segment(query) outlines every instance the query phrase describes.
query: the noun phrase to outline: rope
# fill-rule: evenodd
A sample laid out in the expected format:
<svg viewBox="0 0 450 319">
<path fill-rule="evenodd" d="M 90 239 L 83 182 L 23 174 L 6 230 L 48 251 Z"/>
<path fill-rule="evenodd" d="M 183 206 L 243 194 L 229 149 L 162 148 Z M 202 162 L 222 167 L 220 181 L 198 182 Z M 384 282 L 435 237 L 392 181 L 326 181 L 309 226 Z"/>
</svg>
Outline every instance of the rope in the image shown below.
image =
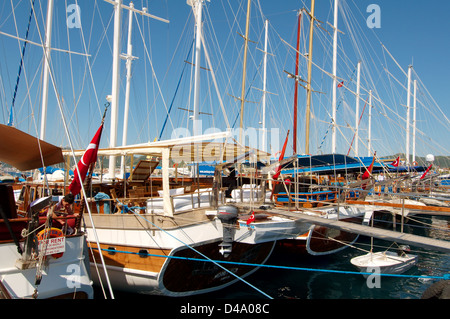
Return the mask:
<svg viewBox="0 0 450 319">
<path fill-rule="evenodd" d="M 318 148 L 318 151 L 320 151 L 327 136 L 331 127 L 333 126 L 333 122 L 335 122 L 334 124 L 336 125 L 336 119 L 333 119 L 331 115 L 330 117 L 331 119 L 329 125 L 321 142 L 321 143 Z M 353 71 L 352 76 L 351 74 L 350 79 L 348 82 L 348 83 L 352 83 L 354 74 L 355 74 L 356 68 Z M 339 110 L 339 108 L 343 101 L 343 99 L 341 99 L 338 104 L 336 108 L 336 112 L 340 111 Z M 345 90 L 344 95 L 346 92 Z M 334 83 L 333 85 L 335 85 Z"/>
<path fill-rule="evenodd" d="M 55 94 L 57 98 L 57 103 L 61 116 L 64 126 L 65 131 L 69 142 L 70 148 L 74 162 L 77 162 L 74 154 L 73 145 L 71 137 L 69 133 L 67 124 L 62 108 L 62 104 L 60 95 L 59 95 L 56 87 L 54 75 L 51 69 L 51 65 L 48 57 L 44 54 L 44 55 L 47 60 L 49 67 L 49 74 L 50 78 Z M 100 256 L 101 260 L 104 267 L 104 271 L 109 288 L 111 297 L 114 300 L 114 296 L 105 264 L 102 253 Z M 99 248 L 100 245 L 95 227 L 92 218 L 91 210 L 89 205 L 87 205 L 88 214 L 91 220 L 93 230 L 95 239 Z M 85 189 L 82 183 L 81 188 L 82 194 L 84 199 L 87 200 Z M 41 43 L 44 43 L 43 39 L 42 34 L 39 27 L 37 29 Z M 33 13 L 35 21 L 37 22 L 37 17 L 34 9 Z M 79 171 L 77 170 L 80 181 L 81 177 Z M 41 159 L 42 157 L 42 149 L 41 152 Z M 45 54 L 45 50 L 43 46 L 43 48 Z"/>
<path fill-rule="evenodd" d="M 100 250 L 119 253 L 136 254 L 138 255 L 178 259 L 193 261 L 203 261 L 212 262 L 229 272 L 227 269 L 218 264 L 229 264 L 245 266 L 249 266 L 271 268 L 305 271 L 311 271 L 327 273 L 367 275 L 372 275 L 375 273 L 363 272 L 349 271 L 329 269 L 312 268 L 296 267 L 275 265 L 259 264 L 237 262 L 213 260 L 202 254 L 193 248 L 166 232 L 169 235 L 201 255 L 207 259 L 204 259 L 185 257 L 161 255 L 148 253 L 144 254 L 137 252 L 123 251 L 104 249 Z M 379 276 L 394 277 L 430 279 L 441 279 L 450 280 L 450 274 L 445 274 L 441 276 L 413 275 L 391 274 L 386 274 L 380 273 Z M 126 211 L 131 211 L 135 214 L 159 229 L 165 232 L 165 231 L 157 226 L 147 219 L 135 213 L 133 209 L 145 209 L 145 207 L 134 206 L 130 207 L 124 205 Z M 362 249 L 350 244 L 328 237 L 328 239 L 334 240 L 350 247 L 367 252 L 367 250 Z M 267 295 L 241 278 L 232 273 L 236 277 L 253 288 L 265 295 Z"/>
<path fill-rule="evenodd" d="M 21 59 L 20 61 L 18 74 L 14 91 L 13 98 L 10 111 L 10 115 L 9 120 L 7 125 L 10 126 L 14 126 L 13 115 L 13 110 L 16 98 L 19 83 L 23 64 L 23 61 L 28 40 L 29 31 L 31 22 L 33 16 L 34 0 L 33 1 L 31 6 L 31 10 L 28 22 L 27 30 L 26 32 L 25 39 L 22 50 Z"/>
<path fill-rule="evenodd" d="M 170 115 L 171 109 L 172 111 L 173 104 L 177 95 L 178 90 L 186 68 L 186 63 L 185 63 L 182 70 L 179 80 L 176 87 L 175 92 L 170 105 L 164 122 L 159 135 L 158 140 L 161 140 L 162 135 L 164 131 L 167 121 Z M 186 59 L 187 60 L 191 54 L 192 46 L 191 46 L 187 56 Z"/>
<path fill-rule="evenodd" d="M 32 295 L 35 300 L 38 296 L 38 287 L 42 279 L 42 271 L 46 264 L 44 264 L 47 250 L 48 246 L 48 237 L 49 233 L 48 230 L 52 227 L 51 222 L 53 213 L 54 205 L 48 209 L 47 214 L 47 218 L 44 224 L 44 237 L 42 241 L 41 247 L 38 246 L 39 252 L 37 259 L 38 259 L 36 266 L 35 285 L 35 289 L 33 295 Z"/>
<path fill-rule="evenodd" d="M 138 214 L 137 214 L 133 211 L 134 214 L 139 217 L 165 233 L 171 237 L 178 241 L 187 247 L 200 255 L 206 259 L 200 259 L 194 258 L 191 260 L 195 260 L 212 262 L 239 280 L 251 287 L 265 296 L 270 299 L 274 299 L 273 298 L 259 289 L 242 278 L 238 276 L 231 271 L 224 267 L 220 265 L 221 262 L 213 260 L 208 257 L 182 241 L 159 227 L 149 220 Z M 178 258 L 183 259 L 188 258 L 186 259 L 190 259 L 192 258 L 182 257 L 170 256 L 170 257 Z M 169 257 L 169 256 L 161 255 L 164 257 Z M 154 256 L 158 256 L 160 255 L 156 255 Z M 241 264 L 244 265 L 246 264 Z"/>
<path fill-rule="evenodd" d="M 136 255 L 178 259 L 192 261 L 212 262 L 216 264 L 225 264 L 257 267 L 270 268 L 291 270 L 304 271 L 316 272 L 329 273 L 346 274 L 357 275 L 373 275 L 374 273 L 367 272 L 347 271 L 343 270 L 327 269 L 315 268 L 297 267 L 277 265 L 260 264 L 237 262 L 229 261 L 213 260 L 208 258 L 207 260 L 198 258 L 171 256 L 162 255 L 146 253 L 147 254 L 136 252 L 124 251 L 105 249 L 100 249 L 103 251 L 108 251 L 118 253 L 134 254 Z M 420 275 L 413 275 L 391 274 L 380 273 L 379 276 L 392 277 L 414 278 L 427 279 L 441 279 L 450 280 L 450 274 L 443 274 L 442 276 Z"/>
</svg>

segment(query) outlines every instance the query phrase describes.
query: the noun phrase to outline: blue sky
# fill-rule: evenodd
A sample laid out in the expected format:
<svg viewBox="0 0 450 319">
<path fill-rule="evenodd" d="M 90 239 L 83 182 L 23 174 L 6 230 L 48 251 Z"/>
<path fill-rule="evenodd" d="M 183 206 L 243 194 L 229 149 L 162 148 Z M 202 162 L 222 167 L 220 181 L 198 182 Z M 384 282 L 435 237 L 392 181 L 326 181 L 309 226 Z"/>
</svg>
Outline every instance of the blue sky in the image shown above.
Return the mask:
<svg viewBox="0 0 450 319">
<path fill-rule="evenodd" d="M 382 156 L 405 151 L 406 78 L 396 63 L 406 72 L 409 64 L 414 65 L 413 79 L 420 81 L 419 90 L 417 153 L 421 156 L 428 154 L 447 155 L 449 147 L 450 80 L 447 74 L 450 69 L 450 37 L 449 2 L 442 0 L 421 1 L 417 0 L 341 0 L 339 20 L 339 47 L 338 76 L 345 80 L 349 91 L 338 91 L 338 122 L 340 129 L 338 136 L 338 152 L 347 153 L 353 134 L 349 126 L 355 126 L 355 98 L 350 91 L 355 91 L 355 69 L 358 61 L 362 60 L 361 84 L 363 88 L 360 105 L 361 112 L 369 90 L 374 90 L 380 102 L 374 102 L 372 121 L 373 150 Z M 193 42 L 194 25 L 191 9 L 184 1 L 136 0 L 136 8 L 148 7 L 150 13 L 170 20 L 169 24 L 136 16 L 133 26 L 133 54 L 139 58 L 133 62 L 128 143 L 148 142 L 159 136 L 169 107 L 174 104 L 161 139 L 169 139 L 177 128 L 192 129 L 188 114 L 184 109 L 192 108 L 192 93 L 189 82 L 192 67 L 183 61 L 193 59 L 189 52 Z M 52 58 L 57 88 L 64 100 L 64 112 L 69 125 L 75 148 L 85 148 L 98 127 L 106 95 L 111 93 L 113 14 L 111 5 L 103 1 L 73 0 L 59 1 L 55 3 L 52 46 L 79 52 L 88 52 L 90 58 L 53 51 Z M 294 73 L 297 9 L 310 6 L 310 1 L 273 1 L 252 1 L 250 39 L 246 87 L 248 92 L 243 122 L 251 139 L 260 132 L 262 73 L 263 20 L 269 19 L 269 51 L 275 55 L 268 57 L 268 98 L 266 112 L 267 127 L 274 128 L 268 147 L 274 152 L 280 148 L 289 128 L 292 139 L 293 83 L 283 71 Z M 240 106 L 233 96 L 241 96 L 243 41 L 239 34 L 244 34 L 246 1 L 212 1 L 205 4 L 203 15 L 205 39 L 228 120 L 232 124 L 237 119 Z M 315 14 L 322 28 L 315 27 L 313 59 L 316 65 L 313 69 L 313 88 L 324 93 L 313 94 L 310 153 L 330 152 L 329 115 L 331 111 L 331 79 L 322 71 L 331 72 L 331 56 L 332 30 L 328 23 L 333 23 L 333 1 L 316 1 Z M 27 82 L 22 75 L 15 107 L 18 127 L 35 135 L 40 119 L 40 71 L 43 48 L 28 44 L 25 60 Z M 1 34 L 0 43 L 2 87 L 0 120 L 6 124 L 18 70 L 21 46 L 17 41 Z M 209 71 L 202 71 L 201 95 L 202 127 L 225 130 L 225 122 Z M 64 147 L 68 145 L 53 91 L 51 86 L 46 140 Z M 17 35 L 10 1 L 3 1 L 0 7 L 0 32 Z M 15 1 L 15 16 L 19 37 L 24 37 L 30 8 L 30 1 Z M 304 151 L 304 117 L 306 96 L 305 89 L 299 88 L 298 151 Z M 65 6 L 77 3 L 80 7 L 82 28 L 67 29 Z M 370 29 L 365 22 L 370 13 L 365 11 L 371 3 L 380 7 L 381 29 Z M 360 155 L 367 155 L 367 107 L 361 121 Z M 300 53 L 307 53 L 309 19 L 303 16 Z M 121 61 L 120 123 L 122 123 L 125 91 L 125 62 Z M 46 1 L 36 0 L 36 12 L 40 28 L 43 33 Z M 122 52 L 125 52 L 128 12 L 123 13 Z M 30 29 L 30 40 L 40 43 L 34 17 Z M 109 145 L 109 115 L 106 122 L 102 146 Z M 300 75 L 307 79 L 306 58 L 300 58 Z M 117 144 L 121 146 L 122 130 L 119 126 Z M 202 67 L 209 68 L 203 52 Z M 255 145 L 261 147 L 259 134 Z M 25 95 L 28 81 L 30 96 Z M 180 80 L 177 96 L 174 90 Z M 384 44 L 394 61 L 380 43 Z"/>
</svg>

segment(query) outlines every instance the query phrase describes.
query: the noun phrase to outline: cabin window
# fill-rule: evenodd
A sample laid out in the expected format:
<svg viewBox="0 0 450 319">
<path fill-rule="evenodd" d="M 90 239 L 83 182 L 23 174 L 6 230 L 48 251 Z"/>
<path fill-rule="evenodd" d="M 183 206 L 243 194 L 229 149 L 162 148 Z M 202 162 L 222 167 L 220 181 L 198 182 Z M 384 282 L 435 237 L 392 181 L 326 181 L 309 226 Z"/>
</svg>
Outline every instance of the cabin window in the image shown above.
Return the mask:
<svg viewBox="0 0 450 319">
<path fill-rule="evenodd" d="M 26 190 L 26 186 L 23 186 L 20 193 L 18 200 L 19 201 L 24 201 Z"/>
<path fill-rule="evenodd" d="M 35 187 L 30 187 L 30 194 L 29 198 L 30 202 L 34 201 L 35 197 L 35 191 L 36 191 Z"/>
</svg>

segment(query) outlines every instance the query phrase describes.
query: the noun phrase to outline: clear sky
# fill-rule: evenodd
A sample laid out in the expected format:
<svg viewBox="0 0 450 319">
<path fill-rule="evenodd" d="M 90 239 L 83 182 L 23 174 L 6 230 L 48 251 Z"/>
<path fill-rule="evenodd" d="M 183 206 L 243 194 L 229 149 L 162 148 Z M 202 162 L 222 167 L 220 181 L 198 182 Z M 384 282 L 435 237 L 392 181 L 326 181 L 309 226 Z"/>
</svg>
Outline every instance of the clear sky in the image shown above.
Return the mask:
<svg viewBox="0 0 450 319">
<path fill-rule="evenodd" d="M 417 0 L 340 0 L 337 76 L 344 81 L 345 87 L 338 90 L 338 152 L 347 153 L 353 137 L 355 121 L 356 64 L 362 61 L 360 114 L 364 110 L 360 124 L 359 156 L 368 156 L 368 106 L 364 107 L 370 89 L 374 95 L 372 114 L 372 150 L 381 156 L 405 152 L 405 132 L 407 69 L 413 64 L 412 79 L 418 81 L 416 152 L 421 156 L 428 154 L 449 155 L 450 81 L 448 75 L 450 68 L 450 2 L 442 0 L 421 1 Z M 138 10 L 147 6 L 151 14 L 170 20 L 169 24 L 139 16 L 134 17 L 132 38 L 134 59 L 131 87 L 128 144 L 152 141 L 160 136 L 168 110 L 172 108 L 161 138 L 165 139 L 191 132 L 192 126 L 187 109 L 192 109 L 192 66 L 186 60 L 191 62 L 194 30 L 192 11 L 185 1 L 165 0 L 138 0 L 133 2 Z M 56 0 L 53 23 L 52 47 L 89 54 L 88 58 L 79 55 L 53 51 L 52 60 L 57 89 L 63 101 L 64 112 L 76 150 L 86 147 L 99 125 L 107 95 L 111 93 L 112 54 L 114 17 L 112 4 L 98 0 Z M 267 146 L 273 153 L 280 149 L 288 129 L 292 143 L 294 83 L 284 71 L 294 73 L 297 20 L 296 11 L 304 7 L 310 9 L 311 1 L 287 0 L 280 1 L 261 0 L 252 2 L 247 71 L 244 125 L 250 144 L 261 148 L 263 55 L 264 41 L 264 20 L 269 19 L 269 36 L 267 77 L 266 127 L 269 131 Z M 222 109 L 212 79 L 212 71 L 202 70 L 200 107 L 203 132 L 211 129 L 226 130 L 226 118 L 232 127 L 239 127 L 240 102 L 235 98 L 241 95 L 243 40 L 240 35 L 245 33 L 246 1 L 229 0 L 205 2 L 203 14 L 204 35 L 211 67 L 202 52 L 201 66 L 214 71 L 225 113 Z M 331 135 L 329 128 L 331 110 L 332 82 L 330 75 L 332 68 L 333 0 L 316 0 L 315 15 L 321 25 L 314 28 L 312 86 L 315 91 L 312 98 L 310 153 L 331 152 Z M 37 136 L 40 128 L 42 47 L 28 44 L 14 110 L 17 127 Z M 16 81 L 23 42 L 0 34 L 1 113 L 0 120 L 6 124 Z M 30 0 L 13 0 L 14 12 L 10 0 L 0 3 L 0 31 L 24 38 L 30 12 Z M 64 147 L 68 145 L 52 85 L 50 88 L 46 140 Z M 306 91 L 299 86 L 298 101 L 298 153 L 304 152 Z M 125 90 L 125 63 L 121 60 L 121 86 L 117 145 L 122 145 L 122 127 Z M 308 53 L 309 18 L 303 13 L 302 21 L 300 54 Z M 74 11 L 66 12 L 66 6 L 79 5 L 81 28 L 68 28 L 67 19 Z M 36 16 L 43 37 L 47 1 L 35 0 Z M 370 28 L 366 22 L 373 12 L 366 12 L 371 3 L 379 7 L 380 28 Z M 122 53 L 126 52 L 128 13 L 125 9 L 122 24 Z M 41 44 L 35 17 L 32 17 L 29 40 Z M 307 79 L 307 58 L 300 55 L 299 74 L 303 79 Z M 102 144 L 105 148 L 109 143 L 110 119 L 108 112 Z M 292 153 L 291 143 L 287 152 Z"/>
</svg>

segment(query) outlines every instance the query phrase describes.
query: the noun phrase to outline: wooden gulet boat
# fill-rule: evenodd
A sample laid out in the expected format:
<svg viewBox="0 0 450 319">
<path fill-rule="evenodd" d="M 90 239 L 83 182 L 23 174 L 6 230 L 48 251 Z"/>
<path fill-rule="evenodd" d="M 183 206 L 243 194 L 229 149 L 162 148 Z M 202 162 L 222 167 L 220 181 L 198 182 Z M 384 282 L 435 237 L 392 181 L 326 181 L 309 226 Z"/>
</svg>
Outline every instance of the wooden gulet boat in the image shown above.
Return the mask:
<svg viewBox="0 0 450 319">
<path fill-rule="evenodd" d="M 359 198 L 362 188 L 344 186 L 345 180 L 343 176 L 359 172 L 365 169 L 363 164 L 355 158 L 339 154 L 329 154 L 327 155 L 303 156 L 295 156 L 288 161 L 284 163 L 281 175 L 282 179 L 275 187 L 273 193 L 273 204 L 279 208 L 315 215 L 329 219 L 334 219 L 354 223 L 366 223 L 372 216 L 373 208 L 362 205 L 348 205 L 347 200 Z M 299 236 L 277 242 L 279 247 L 290 252 L 300 254 L 307 253 L 311 255 L 326 255 L 338 252 L 348 247 L 358 239 L 359 235 L 347 231 L 332 229 L 328 227 L 319 225 L 311 225 L 309 230 Z"/>
<path fill-rule="evenodd" d="M 168 141 L 149 144 L 144 148 L 130 146 L 122 148 L 99 150 L 99 155 L 107 155 L 114 151 L 122 155 L 141 154 L 161 159 L 161 188 L 152 188 L 151 192 L 157 196 L 136 200 L 132 198 L 114 198 L 122 206 L 122 210 L 114 214 L 105 213 L 105 211 L 93 209 L 92 222 L 86 219 L 87 239 L 93 254 L 91 258 L 91 269 L 93 280 L 97 283 L 104 279 L 102 270 L 97 272 L 97 268 L 102 268 L 99 258 L 102 254 L 113 289 L 148 294 L 157 294 L 169 296 L 186 296 L 205 293 L 223 288 L 236 282 L 256 271 L 270 256 L 277 240 L 288 238 L 305 232 L 311 225 L 299 223 L 292 219 L 270 215 L 254 207 L 250 209 L 248 204 L 228 203 L 225 197 L 223 188 L 219 190 L 220 180 L 214 180 L 212 188 L 197 189 L 171 188 L 171 181 L 169 177 L 169 159 L 174 155 L 175 141 Z M 235 152 L 237 148 L 228 146 L 223 152 L 219 149 L 215 154 L 224 154 L 228 158 L 227 152 Z M 95 241 L 95 236 L 99 238 L 100 250 Z M 176 143 L 186 143 L 188 140 L 177 140 Z M 253 218 L 248 223 L 249 215 Z M 204 147 L 212 146 L 205 143 Z M 127 192 L 134 194 L 131 189 Z M 214 175 L 220 178 L 221 174 Z"/>
<path fill-rule="evenodd" d="M 22 200 L 15 202 L 12 184 L 0 185 L 0 256 L 0 299 L 23 299 L 34 298 L 39 299 L 62 298 L 93 298 L 93 290 L 89 272 L 88 260 L 85 254 L 86 243 L 85 236 L 78 223 L 73 219 L 69 219 L 65 217 L 57 218 L 66 221 L 72 220 L 75 232 L 71 235 L 63 233 L 59 228 L 51 228 L 51 223 L 56 224 L 50 213 L 45 216 L 38 216 L 42 209 L 52 211 L 55 202 L 53 196 L 45 196 L 45 192 L 39 194 L 25 186 L 21 195 Z M 10 137 L 0 140 L 0 161 L 10 164 L 23 171 L 41 167 L 42 163 L 49 165 L 64 161 L 61 149 L 9 126 L 0 125 L 1 135 Z M 25 212 L 23 208 L 23 198 L 27 198 Z"/>
</svg>

